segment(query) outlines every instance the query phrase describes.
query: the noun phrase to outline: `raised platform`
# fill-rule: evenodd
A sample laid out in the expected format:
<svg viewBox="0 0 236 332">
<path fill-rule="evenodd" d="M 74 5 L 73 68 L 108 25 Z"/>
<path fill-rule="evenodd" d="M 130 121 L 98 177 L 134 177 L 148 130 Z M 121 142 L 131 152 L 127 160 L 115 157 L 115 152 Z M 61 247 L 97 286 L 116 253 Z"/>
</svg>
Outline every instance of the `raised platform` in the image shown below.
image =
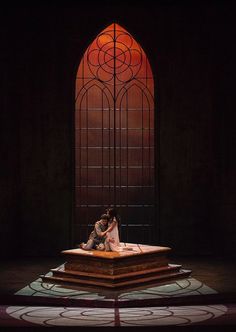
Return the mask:
<svg viewBox="0 0 236 332">
<path fill-rule="evenodd" d="M 124 251 L 120 252 L 106 252 L 94 250 L 89 251 L 85 251 L 81 249 L 76 249 L 66 250 L 62 252 L 66 260 L 65 264 L 56 269 L 51 269 L 52 276 L 45 275 L 42 278 L 44 282 L 62 283 L 101 287 L 113 289 L 128 287 L 151 282 L 161 282 L 172 279 L 185 278 L 190 275 L 191 271 L 181 269 L 181 265 L 168 264 L 168 260 L 167 256 L 172 248 L 127 243 L 123 243 Z"/>
</svg>

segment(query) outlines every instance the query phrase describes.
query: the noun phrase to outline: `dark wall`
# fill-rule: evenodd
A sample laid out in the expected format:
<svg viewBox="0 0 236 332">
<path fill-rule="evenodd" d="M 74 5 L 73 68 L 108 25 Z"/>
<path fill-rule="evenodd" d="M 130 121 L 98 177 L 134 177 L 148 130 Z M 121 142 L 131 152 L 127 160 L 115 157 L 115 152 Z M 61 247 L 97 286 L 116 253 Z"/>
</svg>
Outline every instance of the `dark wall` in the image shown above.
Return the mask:
<svg viewBox="0 0 236 332">
<path fill-rule="evenodd" d="M 0 207 L 1 229 L 0 247 L 1 255 L 40 255 L 57 254 L 62 249 L 70 247 L 72 235 L 74 166 L 73 143 L 74 79 L 79 60 L 87 46 L 102 29 L 115 20 L 126 28 L 140 43 L 150 59 L 156 80 L 156 93 L 158 129 L 157 141 L 159 201 L 158 235 L 156 243 L 173 247 L 176 253 L 189 254 L 234 253 L 236 234 L 236 203 L 235 108 L 236 104 L 234 89 L 236 65 L 235 28 L 235 7 L 230 2 L 197 4 L 171 2 L 137 3 L 124 6 L 104 2 L 99 6 L 92 2 L 82 7 L 72 2 L 68 5 L 48 5 L 5 8 L 1 15 L 1 135 L 1 168 Z"/>
</svg>

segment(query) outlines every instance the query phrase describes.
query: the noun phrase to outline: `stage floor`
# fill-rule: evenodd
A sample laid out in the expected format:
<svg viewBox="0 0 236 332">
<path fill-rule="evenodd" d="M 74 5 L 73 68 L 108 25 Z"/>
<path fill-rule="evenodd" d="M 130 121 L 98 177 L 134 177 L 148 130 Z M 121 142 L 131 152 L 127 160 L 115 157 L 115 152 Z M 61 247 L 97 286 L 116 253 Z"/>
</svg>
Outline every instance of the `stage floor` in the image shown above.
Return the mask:
<svg viewBox="0 0 236 332">
<path fill-rule="evenodd" d="M 165 304 L 165 300 L 171 301 L 190 298 L 207 296 L 216 294 L 217 292 L 194 278 L 190 277 L 189 278 L 176 281 L 168 284 L 129 290 L 117 292 L 104 290 L 98 291 L 78 288 L 74 289 L 59 285 L 47 283 L 43 283 L 40 278 L 34 281 L 16 293 L 15 296 L 16 301 L 23 302 L 23 297 L 29 304 L 29 297 L 33 305 L 13 305 L 6 307 L 2 314 L 6 322 L 18 321 L 20 326 L 103 326 L 173 326 L 182 326 L 196 324 L 212 324 L 214 320 L 218 321 L 223 316 L 227 314 L 228 309 L 224 304 L 180 305 L 171 305 Z"/>
<path fill-rule="evenodd" d="M 126 301 L 127 307 L 129 303 L 132 305 L 134 301 L 143 300 L 147 300 L 147 304 L 150 304 L 150 300 L 178 297 L 195 296 L 211 294 L 216 294 L 217 292 L 196 279 L 191 277 L 185 279 L 181 279 L 176 281 L 170 281 L 162 285 L 158 284 L 148 285 L 133 287 L 131 289 L 117 290 L 84 287 L 80 286 L 69 286 L 51 283 L 49 282 L 42 282 L 42 278 L 39 278 L 14 294 L 16 295 L 60 298 L 75 299 L 80 300 L 80 303 L 84 305 L 86 301 L 82 302 L 81 300 L 89 300 L 96 301 L 96 305 L 105 306 L 105 302 L 109 306 L 113 306 L 112 303 L 120 301 L 122 306 Z M 48 275 L 52 274 L 50 271 Z"/>
<path fill-rule="evenodd" d="M 183 263 L 194 271 L 194 276 L 188 278 L 156 286 L 155 285 L 122 291 L 106 290 L 94 291 L 94 289 L 68 288 L 60 285 L 45 283 L 39 278 L 22 287 L 26 280 L 30 280 L 35 276 L 62 262 L 57 259 L 39 259 L 9 262 L 2 265 L 0 273 L 1 285 L 1 294 L 13 297 L 4 302 L 4 296 L 1 296 L 0 317 L 0 326 L 7 326 L 16 327 L 25 326 L 34 328 L 38 326 L 61 326 L 102 327 L 137 326 L 144 331 L 147 326 L 184 326 L 189 327 L 202 326 L 213 327 L 212 332 L 217 327 L 224 326 L 224 332 L 226 326 L 236 327 L 236 307 L 234 303 L 225 301 L 215 301 L 214 297 L 228 291 L 228 294 L 234 290 L 234 279 L 235 275 L 234 265 L 221 260 L 212 258 L 207 260 L 202 258 L 194 259 L 188 259 L 181 257 L 173 261 Z M 118 299 L 121 307 L 112 307 L 112 304 L 116 304 Z M 22 288 L 12 295 L 12 290 Z M 209 288 L 205 283 L 212 285 Z M 216 287 L 217 291 L 212 288 Z"/>
</svg>

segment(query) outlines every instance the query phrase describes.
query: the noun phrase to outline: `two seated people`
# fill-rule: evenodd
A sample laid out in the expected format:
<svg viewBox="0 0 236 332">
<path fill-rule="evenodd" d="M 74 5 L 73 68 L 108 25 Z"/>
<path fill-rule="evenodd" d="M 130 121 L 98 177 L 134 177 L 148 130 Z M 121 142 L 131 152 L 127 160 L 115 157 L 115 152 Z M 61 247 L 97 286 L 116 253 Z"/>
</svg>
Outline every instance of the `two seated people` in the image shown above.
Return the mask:
<svg viewBox="0 0 236 332">
<path fill-rule="evenodd" d="M 100 220 L 96 222 L 94 228 L 89 237 L 87 243 L 82 243 L 78 246 L 84 250 L 90 250 L 94 249 L 102 251 L 115 251 L 117 252 L 125 250 L 120 244 L 119 237 L 118 224 L 118 220 L 116 210 L 112 208 L 106 209 L 106 214 L 102 215 Z"/>
</svg>

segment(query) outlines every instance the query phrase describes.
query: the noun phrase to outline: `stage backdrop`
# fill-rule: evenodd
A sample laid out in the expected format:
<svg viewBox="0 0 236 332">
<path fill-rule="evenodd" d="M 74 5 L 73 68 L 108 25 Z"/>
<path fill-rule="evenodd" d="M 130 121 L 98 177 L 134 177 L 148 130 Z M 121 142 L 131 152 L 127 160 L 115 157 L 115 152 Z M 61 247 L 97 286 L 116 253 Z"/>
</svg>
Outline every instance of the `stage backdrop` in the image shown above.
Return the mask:
<svg viewBox="0 0 236 332">
<path fill-rule="evenodd" d="M 77 202 L 77 188 L 82 191 L 81 178 L 76 177 L 77 158 L 74 147 L 88 149 L 90 141 L 79 142 L 75 140 L 84 137 L 81 128 L 76 128 L 78 111 L 75 105 L 76 87 L 75 82 L 78 69 L 84 56 L 99 33 L 115 22 L 129 33 L 145 54 L 153 74 L 154 88 L 148 88 L 155 99 L 155 109 L 151 105 L 150 110 L 154 116 L 149 125 L 150 156 L 155 156 L 150 164 L 155 170 L 153 175 L 156 188 L 154 205 L 156 209 L 155 215 L 146 219 L 135 211 L 127 216 L 127 210 L 121 210 L 122 223 L 129 223 L 134 218 L 138 226 L 150 219 L 140 232 L 132 231 L 122 233 L 123 240 L 143 242 L 151 240 L 153 244 L 171 246 L 175 252 L 185 254 L 234 253 L 236 233 L 235 212 L 236 203 L 235 106 L 234 88 L 236 67 L 235 63 L 236 53 L 233 33 L 235 29 L 234 4 L 209 4 L 199 5 L 153 3 L 149 2 L 126 5 L 89 2 L 83 6 L 74 4 L 4 8 L 1 12 L 1 113 L 1 180 L 0 193 L 1 237 L 0 241 L 1 255 L 42 255 L 57 254 L 60 250 L 68 248 L 87 235 L 86 220 L 80 234 L 80 219 L 75 205 L 88 205 L 80 200 L 87 196 L 80 194 Z M 144 128 L 137 135 L 142 133 L 143 141 L 131 147 L 142 149 L 142 154 L 136 154 L 129 160 L 140 165 L 136 159 L 144 154 Z M 120 181 L 126 179 L 118 170 L 109 176 L 120 185 Z M 95 158 L 95 152 L 85 155 L 85 172 L 89 172 L 89 166 L 86 155 Z M 122 206 L 123 193 L 121 188 L 115 201 Z M 105 145 L 112 150 L 113 142 L 104 140 L 102 147 L 105 155 Z M 119 147 L 121 125 L 114 137 Z M 115 55 L 106 50 L 106 64 Z M 110 154 L 122 163 L 119 155 Z M 132 127 L 126 127 L 128 137 Z M 143 199 L 149 198 L 148 194 L 143 193 Z M 96 210 L 91 222 L 100 211 Z M 126 159 L 125 170 L 129 169 Z M 118 60 L 124 61 L 124 54 Z M 113 113 L 114 104 L 109 109 Z M 77 129 L 82 133 L 76 136 Z M 86 191 L 89 185 L 87 176 Z M 154 126 L 156 135 L 152 136 Z M 84 104 L 87 108 L 94 105 Z M 137 180 L 143 177 L 137 174 Z M 105 109 L 109 106 L 103 103 Z"/>
</svg>

